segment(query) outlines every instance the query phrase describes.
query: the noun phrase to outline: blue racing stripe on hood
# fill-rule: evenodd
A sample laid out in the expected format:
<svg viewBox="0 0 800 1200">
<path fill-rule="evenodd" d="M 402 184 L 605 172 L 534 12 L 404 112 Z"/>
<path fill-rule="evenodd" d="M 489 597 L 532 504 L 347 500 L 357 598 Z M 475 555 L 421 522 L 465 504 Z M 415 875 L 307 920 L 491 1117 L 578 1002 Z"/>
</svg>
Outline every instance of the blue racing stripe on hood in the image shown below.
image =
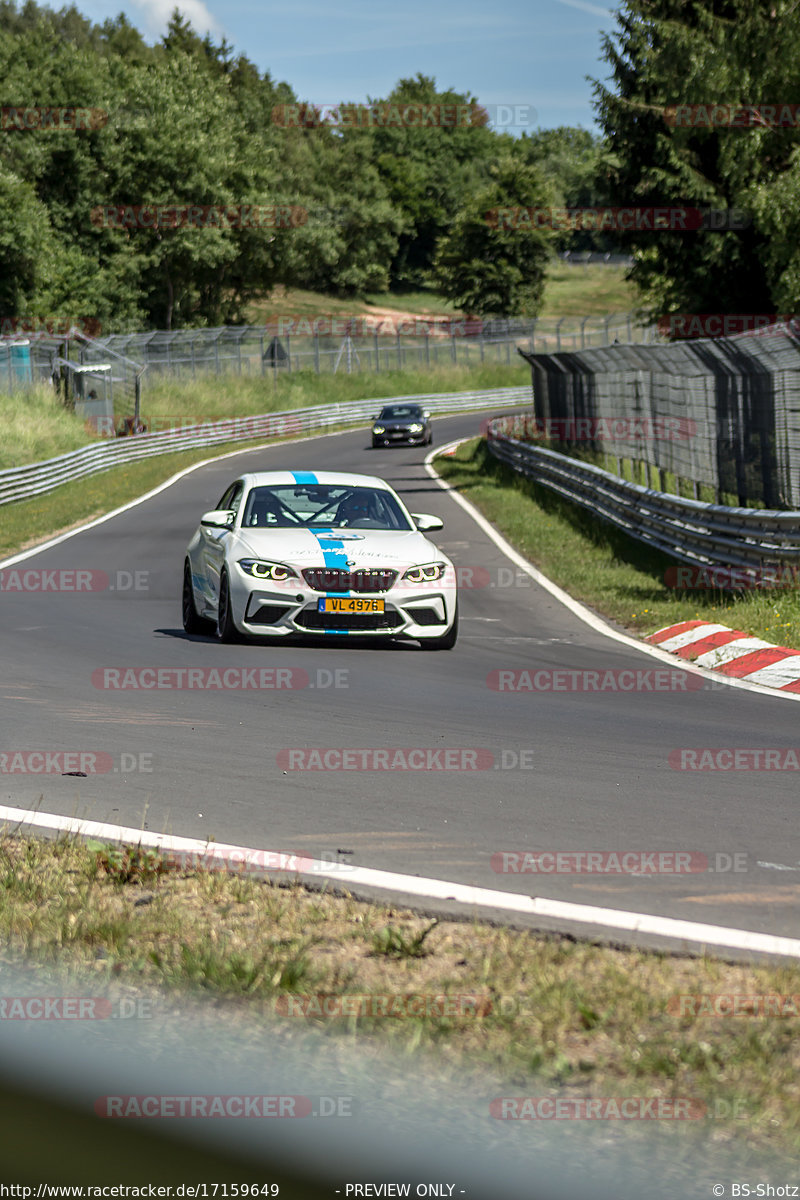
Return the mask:
<svg viewBox="0 0 800 1200">
<path fill-rule="evenodd" d="M 333 537 L 333 528 L 312 528 L 311 531 L 317 539 L 323 554 L 324 563 L 326 567 L 348 571 L 347 560 L 347 554 L 344 548 L 344 542 Z"/>
</svg>

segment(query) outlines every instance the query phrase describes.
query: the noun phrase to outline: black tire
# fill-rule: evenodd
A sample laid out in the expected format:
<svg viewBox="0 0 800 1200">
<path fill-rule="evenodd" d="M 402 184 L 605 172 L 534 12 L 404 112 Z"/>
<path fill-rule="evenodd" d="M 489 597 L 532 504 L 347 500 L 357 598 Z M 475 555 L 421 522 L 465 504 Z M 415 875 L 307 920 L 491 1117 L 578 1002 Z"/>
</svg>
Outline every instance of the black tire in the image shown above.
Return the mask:
<svg viewBox="0 0 800 1200">
<path fill-rule="evenodd" d="M 218 641 L 229 644 L 240 642 L 244 639 L 236 627 L 233 620 L 229 590 L 229 583 L 227 573 L 223 571 L 220 577 L 220 588 L 216 632 Z"/>
<path fill-rule="evenodd" d="M 441 650 L 450 650 L 454 648 L 457 642 L 459 622 L 458 607 L 456 606 L 453 623 L 447 633 L 438 638 L 430 639 L 420 640 L 420 644 L 423 649 L 428 651 Z"/>
<path fill-rule="evenodd" d="M 182 597 L 182 620 L 184 631 L 189 634 L 207 634 L 213 630 L 211 622 L 199 616 L 196 609 L 191 578 L 191 567 L 188 559 L 184 566 Z"/>
</svg>

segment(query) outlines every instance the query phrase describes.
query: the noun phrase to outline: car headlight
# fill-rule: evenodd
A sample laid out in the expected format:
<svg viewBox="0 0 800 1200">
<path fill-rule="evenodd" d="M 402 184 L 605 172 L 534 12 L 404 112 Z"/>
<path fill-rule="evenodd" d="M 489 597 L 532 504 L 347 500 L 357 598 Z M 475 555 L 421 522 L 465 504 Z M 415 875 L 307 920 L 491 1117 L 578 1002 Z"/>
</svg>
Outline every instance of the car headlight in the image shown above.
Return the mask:
<svg viewBox="0 0 800 1200">
<path fill-rule="evenodd" d="M 284 564 L 252 559 L 239 560 L 239 565 L 245 573 L 255 578 L 278 582 L 282 582 L 288 579 L 298 579 L 297 573 L 291 567 Z"/>
<path fill-rule="evenodd" d="M 413 423 L 408 426 L 408 432 L 415 433 L 422 432 L 423 428 L 423 425 L 419 423 Z"/>
<path fill-rule="evenodd" d="M 438 562 L 409 568 L 403 575 L 403 580 L 413 583 L 424 583 L 437 581 L 443 577 L 446 571 L 447 567 L 445 563 Z"/>
<path fill-rule="evenodd" d="M 385 427 L 379 424 L 373 425 L 373 433 L 378 434 L 383 434 L 385 431 Z"/>
</svg>

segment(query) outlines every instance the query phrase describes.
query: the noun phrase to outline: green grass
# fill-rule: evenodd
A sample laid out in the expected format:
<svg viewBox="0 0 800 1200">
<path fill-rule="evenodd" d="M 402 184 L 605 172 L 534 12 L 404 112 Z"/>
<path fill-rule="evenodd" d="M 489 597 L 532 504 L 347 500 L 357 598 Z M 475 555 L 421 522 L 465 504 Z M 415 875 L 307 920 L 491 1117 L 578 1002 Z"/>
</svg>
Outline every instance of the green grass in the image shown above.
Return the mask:
<svg viewBox="0 0 800 1200">
<path fill-rule="evenodd" d="M 428 316 L 465 315 L 433 289 L 369 293 L 365 297 L 342 299 L 307 290 L 278 287 L 270 296 L 251 304 L 247 319 L 256 325 L 286 315 L 310 317 L 322 315 L 349 316 L 367 316 L 375 307 Z M 548 269 L 543 306 L 539 315 L 543 317 L 580 316 L 602 316 L 633 311 L 638 303 L 636 290 L 625 278 L 627 268 L 594 263 L 583 265 L 567 265 L 555 258 Z"/>
<path fill-rule="evenodd" d="M 59 972 L 71 989 L 90 972 L 93 994 L 120 987 L 153 997 L 154 1012 L 199 994 L 224 1009 L 232 1022 L 238 1012 L 279 1022 L 274 1037 L 299 1041 L 312 1029 L 377 1049 L 382 1042 L 415 1057 L 423 1075 L 457 1069 L 473 1073 L 479 1093 L 536 1095 L 555 1086 L 564 1097 L 683 1097 L 739 1118 L 697 1121 L 697 1138 L 737 1139 L 751 1152 L 800 1152 L 800 1051 L 795 1033 L 797 1016 L 707 1016 L 701 1008 L 687 1011 L 680 996 L 800 995 L 800 968 L 795 962 L 776 966 L 731 965 L 709 957 L 685 958 L 593 945 L 473 922 L 429 921 L 407 909 L 310 891 L 290 881 L 279 884 L 241 874 L 168 868 L 157 870 L 134 849 L 118 851 L 61 838 L 54 842 L 0 834 L 0 940 L 3 958 Z"/>
<path fill-rule="evenodd" d="M 308 290 L 278 287 L 271 295 L 251 304 L 247 315 L 249 323 L 258 324 L 273 320 L 281 316 L 300 316 L 309 318 L 322 315 L 332 315 L 340 317 L 357 316 L 366 316 L 377 307 L 428 316 L 449 316 L 459 311 L 448 301 L 432 290 L 404 291 L 380 293 L 369 293 L 364 297 L 343 299 Z"/>
<path fill-rule="evenodd" d="M 517 355 L 510 365 L 503 364 L 356 374 L 316 375 L 312 370 L 255 377 L 234 375 L 206 376 L 194 381 L 167 376 L 153 376 L 143 393 L 141 414 L 150 429 L 181 428 L 191 423 L 288 410 L 318 405 L 375 398 L 377 405 L 385 396 L 463 391 L 530 384 L 530 370 Z M 4 434 L 0 443 L 0 471 L 42 461 L 99 440 L 77 415 L 67 410 L 48 386 L 0 397 L 0 420 Z"/>
<path fill-rule="evenodd" d="M 44 460 L 78 448 L 95 439 L 79 419 L 59 402 L 51 386 L 43 385 L 8 395 L 0 392 L 0 470 Z"/>
<path fill-rule="evenodd" d="M 612 313 L 625 313 L 634 311 L 639 303 L 636 291 L 632 284 L 625 280 L 626 268 L 599 264 L 569 265 L 558 262 L 551 267 L 546 283 L 541 317 L 556 318 L 567 316 L 606 316 Z"/>
<path fill-rule="evenodd" d="M 374 398 L 378 401 L 395 395 L 466 391 L 530 384 L 530 368 L 516 355 L 510 365 L 488 363 L 481 366 L 381 372 L 322 374 L 306 371 L 256 377 L 225 375 L 192 381 L 161 377 L 148 387 L 141 406 L 144 419 L 157 422 L 223 419 L 230 416 L 242 416 Z"/>
<path fill-rule="evenodd" d="M 462 446 L 454 457 L 437 459 L 437 471 L 468 498 L 522 554 L 571 595 L 639 637 L 680 621 L 698 619 L 718 622 L 773 643 L 800 650 L 800 595 L 796 589 L 728 593 L 715 590 L 679 592 L 665 585 L 665 572 L 675 561 L 594 518 L 591 514 L 505 467 L 490 455 L 484 442 L 474 440 Z"/>
</svg>

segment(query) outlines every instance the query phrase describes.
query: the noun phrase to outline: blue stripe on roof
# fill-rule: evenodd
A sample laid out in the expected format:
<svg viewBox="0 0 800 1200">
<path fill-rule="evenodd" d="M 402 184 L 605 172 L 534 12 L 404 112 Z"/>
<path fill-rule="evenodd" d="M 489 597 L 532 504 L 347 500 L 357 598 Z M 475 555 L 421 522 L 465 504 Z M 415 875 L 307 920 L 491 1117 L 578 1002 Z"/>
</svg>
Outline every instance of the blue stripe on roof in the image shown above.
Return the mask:
<svg viewBox="0 0 800 1200">
<path fill-rule="evenodd" d="M 291 472 L 296 483 L 301 484 L 317 484 L 318 480 L 315 473 L 307 472 Z"/>
</svg>

